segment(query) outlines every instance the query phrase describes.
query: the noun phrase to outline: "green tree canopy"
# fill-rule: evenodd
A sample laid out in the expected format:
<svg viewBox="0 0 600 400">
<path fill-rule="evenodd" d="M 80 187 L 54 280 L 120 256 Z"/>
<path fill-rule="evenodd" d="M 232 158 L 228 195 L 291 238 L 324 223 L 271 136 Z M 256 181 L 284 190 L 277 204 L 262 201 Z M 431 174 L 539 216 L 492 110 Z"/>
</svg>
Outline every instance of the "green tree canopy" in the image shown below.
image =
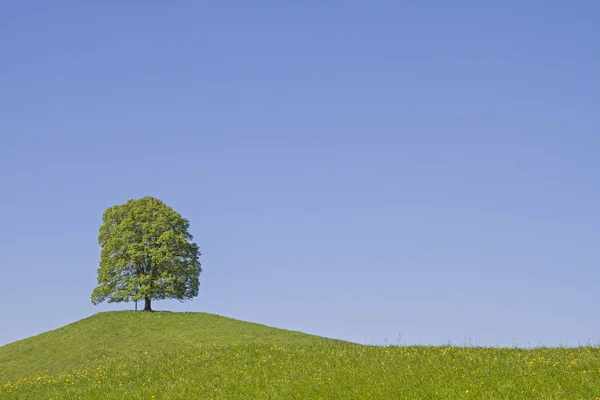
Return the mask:
<svg viewBox="0 0 600 400">
<path fill-rule="evenodd" d="M 98 286 L 94 289 L 91 298 L 93 304 L 98 304 L 104 301 L 113 302 L 123 302 L 145 300 L 145 310 L 151 311 L 151 299 L 177 299 L 181 301 L 188 300 L 198 295 L 201 265 L 198 259 L 201 254 L 197 245 L 191 241 L 193 237 L 188 231 L 190 222 L 160 200 L 152 197 L 145 197 L 138 199 L 132 199 L 121 205 L 112 206 L 104 212 L 98 240 L 102 248 L 98 276 Z"/>
</svg>

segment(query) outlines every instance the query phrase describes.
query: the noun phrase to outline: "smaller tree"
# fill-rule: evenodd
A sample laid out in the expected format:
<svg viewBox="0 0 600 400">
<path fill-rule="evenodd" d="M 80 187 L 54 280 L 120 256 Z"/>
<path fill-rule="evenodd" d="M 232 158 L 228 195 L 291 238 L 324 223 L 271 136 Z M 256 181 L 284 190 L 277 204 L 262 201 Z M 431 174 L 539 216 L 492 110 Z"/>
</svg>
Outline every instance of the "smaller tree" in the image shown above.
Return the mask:
<svg viewBox="0 0 600 400">
<path fill-rule="evenodd" d="M 182 301 L 188 300 L 198 295 L 201 265 L 198 259 L 201 254 L 197 245 L 192 242 L 193 237 L 188 231 L 190 222 L 160 200 L 152 197 L 144 197 L 136 200 L 132 199 L 123 204 L 110 207 L 104 212 L 98 240 L 101 247 L 100 265 L 98 269 L 98 286 L 94 290 L 91 297 L 93 305 L 105 301 L 114 302 L 145 300 L 144 310 L 151 311 L 151 299 L 165 299 L 170 298 Z"/>
</svg>

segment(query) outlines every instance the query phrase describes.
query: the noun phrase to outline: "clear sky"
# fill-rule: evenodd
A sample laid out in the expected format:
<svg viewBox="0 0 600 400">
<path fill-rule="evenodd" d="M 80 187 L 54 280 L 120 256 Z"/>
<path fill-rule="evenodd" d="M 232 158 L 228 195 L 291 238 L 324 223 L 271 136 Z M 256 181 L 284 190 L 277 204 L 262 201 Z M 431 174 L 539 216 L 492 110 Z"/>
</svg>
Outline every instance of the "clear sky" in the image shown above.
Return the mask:
<svg viewBox="0 0 600 400">
<path fill-rule="evenodd" d="M 0 345 L 49 330 L 105 310 L 133 309 L 133 304 L 90 304 L 101 250 L 96 240 L 105 208 L 147 195 L 158 197 L 191 221 L 191 231 L 203 254 L 200 296 L 191 302 L 157 301 L 156 309 L 200 311 L 362 343 L 453 344 L 548 346 L 599 343 L 600 227 L 600 1 L 584 1 L 278 2 L 269 1 L 213 3 L 190 1 L 86 1 L 6 1 L 0 15 Z"/>
</svg>

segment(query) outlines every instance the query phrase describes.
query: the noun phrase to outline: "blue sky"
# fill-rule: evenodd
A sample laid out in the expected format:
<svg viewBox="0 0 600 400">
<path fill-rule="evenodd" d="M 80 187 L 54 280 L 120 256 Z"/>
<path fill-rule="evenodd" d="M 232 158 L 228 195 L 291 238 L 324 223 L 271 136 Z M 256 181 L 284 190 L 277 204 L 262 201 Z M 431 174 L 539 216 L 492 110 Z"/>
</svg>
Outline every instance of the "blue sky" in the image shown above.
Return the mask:
<svg viewBox="0 0 600 400">
<path fill-rule="evenodd" d="M 600 342 L 598 308 L 600 229 L 600 81 L 599 2 L 396 2 L 260 2 L 211 5 L 201 2 L 126 2 L 22 1 L 3 5 L 0 21 L 0 345 L 61 326 L 103 310 L 132 309 L 132 304 L 91 305 L 90 295 L 95 285 L 100 249 L 96 238 L 105 208 L 147 195 L 158 197 L 190 220 L 192 233 L 203 254 L 200 296 L 191 302 L 158 301 L 154 308 L 206 312 L 363 343 L 421 344 L 536 345 L 574 345 Z"/>
</svg>

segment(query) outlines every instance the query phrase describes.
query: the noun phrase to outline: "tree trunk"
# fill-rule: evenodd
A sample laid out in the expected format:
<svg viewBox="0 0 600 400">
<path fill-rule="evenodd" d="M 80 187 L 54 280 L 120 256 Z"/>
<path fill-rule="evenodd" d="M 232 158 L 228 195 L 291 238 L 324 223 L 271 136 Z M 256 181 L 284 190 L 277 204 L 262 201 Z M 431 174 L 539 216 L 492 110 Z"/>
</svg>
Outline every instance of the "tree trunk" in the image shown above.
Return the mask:
<svg viewBox="0 0 600 400">
<path fill-rule="evenodd" d="M 144 311 L 152 311 L 151 306 L 151 298 L 147 297 L 145 299 L 145 304 Z"/>
</svg>

